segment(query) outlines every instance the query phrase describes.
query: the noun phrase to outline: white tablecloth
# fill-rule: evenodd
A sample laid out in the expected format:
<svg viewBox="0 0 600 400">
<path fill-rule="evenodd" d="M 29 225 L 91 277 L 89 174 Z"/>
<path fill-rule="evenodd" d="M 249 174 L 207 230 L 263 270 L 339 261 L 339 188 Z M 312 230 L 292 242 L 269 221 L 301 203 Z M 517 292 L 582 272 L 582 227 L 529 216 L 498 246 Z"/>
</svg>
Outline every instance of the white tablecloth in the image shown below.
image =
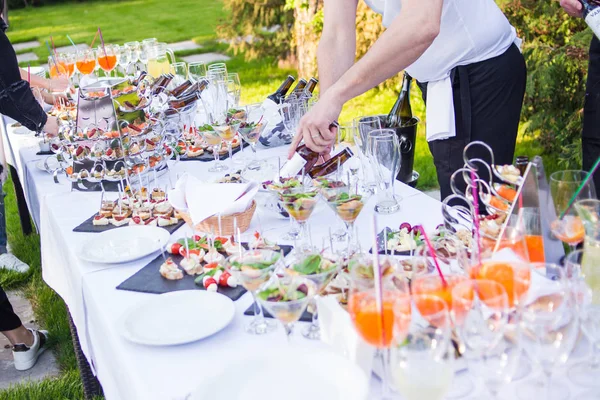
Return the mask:
<svg viewBox="0 0 600 400">
<path fill-rule="evenodd" d="M 125 340 L 119 333 L 119 320 L 129 308 L 155 295 L 116 290 L 117 286 L 152 260 L 156 254 L 134 262 L 117 265 L 95 265 L 78 260 L 77 253 L 82 243 L 95 234 L 72 232 L 73 228 L 97 211 L 100 200 L 100 193 L 71 192 L 68 183 L 55 184 L 47 173 L 37 170 L 33 159 L 21 164 L 21 170 L 26 171 L 25 182 L 31 200 L 29 206 L 39 206 L 39 224 L 41 231 L 43 278 L 66 302 L 77 327 L 83 350 L 98 375 L 107 399 L 182 399 L 202 383 L 208 373 L 226 368 L 229 363 L 246 353 L 264 350 L 275 351 L 289 347 L 282 328 L 270 335 L 254 336 L 245 333 L 243 327 L 250 319 L 242 314 L 252 302 L 248 293 L 235 303 L 236 315 L 232 323 L 220 333 L 202 341 L 186 345 L 167 347 L 150 347 L 133 344 Z M 403 184 L 398 184 L 395 191 L 403 197 L 401 211 L 391 216 L 378 216 L 378 225 L 394 227 L 405 221 L 414 224 L 423 224 L 428 231 L 436 227 L 442 220 L 439 202 Z M 330 228 L 335 228 L 338 223 L 333 211 L 321 203 L 311 218 L 310 223 L 313 240 L 318 244 Z M 288 221 L 262 210 L 253 220 L 249 231 L 258 229 L 258 221 L 273 236 L 288 229 Z M 357 222 L 359 238 L 364 249 L 370 248 L 372 207 L 367 208 Z M 175 168 L 179 173 L 187 171 L 208 180 L 221 175 L 206 172 L 211 163 L 181 162 Z M 298 331 L 303 327 L 300 323 L 290 345 L 305 348 L 323 348 L 324 344 L 303 338 Z M 284 154 L 285 148 L 264 150 L 258 154 L 262 159 Z M 378 384 L 372 383 L 371 399 L 379 398 Z M 503 394 L 503 398 L 515 398 L 512 385 Z M 173 237 L 183 236 L 182 227 Z M 161 179 L 165 184 L 168 178 L 164 175 Z M 474 395 L 481 393 L 478 385 Z"/>
</svg>

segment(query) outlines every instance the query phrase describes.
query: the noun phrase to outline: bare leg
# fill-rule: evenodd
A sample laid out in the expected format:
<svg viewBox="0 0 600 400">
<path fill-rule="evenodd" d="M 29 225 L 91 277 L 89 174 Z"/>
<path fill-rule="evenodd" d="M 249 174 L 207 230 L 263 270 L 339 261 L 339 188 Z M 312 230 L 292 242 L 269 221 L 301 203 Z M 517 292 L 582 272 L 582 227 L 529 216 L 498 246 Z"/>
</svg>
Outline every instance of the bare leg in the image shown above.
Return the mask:
<svg viewBox="0 0 600 400">
<path fill-rule="evenodd" d="M 1 332 L 10 342 L 13 346 L 17 344 L 24 344 L 29 347 L 33 345 L 34 341 L 34 337 L 32 333 L 22 325 L 20 327 L 13 330 L 5 331 Z"/>
</svg>

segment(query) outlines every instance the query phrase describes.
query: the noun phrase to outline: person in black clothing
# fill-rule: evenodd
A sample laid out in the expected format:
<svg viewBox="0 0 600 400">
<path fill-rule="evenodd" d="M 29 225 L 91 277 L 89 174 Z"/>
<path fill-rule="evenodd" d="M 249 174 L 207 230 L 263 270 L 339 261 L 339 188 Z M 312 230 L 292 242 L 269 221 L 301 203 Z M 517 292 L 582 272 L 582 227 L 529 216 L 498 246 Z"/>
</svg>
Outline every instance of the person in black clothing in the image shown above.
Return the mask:
<svg viewBox="0 0 600 400">
<path fill-rule="evenodd" d="M 0 16 L 0 113 L 15 119 L 30 130 L 38 132 L 45 131 L 49 134 L 57 134 L 58 127 L 56 119 L 47 115 L 36 100 L 27 81 L 21 79 L 19 68 L 15 52 L 5 32 L 7 25 Z M 13 353 L 15 368 L 19 370 L 26 370 L 34 366 L 41 353 L 46 349 L 47 331 L 38 331 L 25 328 L 13 309 L 4 291 L 0 286 L 0 333 L 7 337 L 13 347 Z M 0 0 L 0 10 L 3 10 L 3 0 Z"/>
<path fill-rule="evenodd" d="M 584 116 L 582 136 L 583 169 L 589 171 L 592 167 L 600 155 L 600 40 L 594 34 L 590 46 L 589 54 L 588 75 L 586 86 L 586 92 L 584 106 Z M 561 0 L 560 3 L 564 10 L 570 15 L 574 17 L 582 17 L 582 4 L 577 0 Z M 600 173 L 596 173 L 593 177 L 597 195 L 600 199 Z"/>
</svg>

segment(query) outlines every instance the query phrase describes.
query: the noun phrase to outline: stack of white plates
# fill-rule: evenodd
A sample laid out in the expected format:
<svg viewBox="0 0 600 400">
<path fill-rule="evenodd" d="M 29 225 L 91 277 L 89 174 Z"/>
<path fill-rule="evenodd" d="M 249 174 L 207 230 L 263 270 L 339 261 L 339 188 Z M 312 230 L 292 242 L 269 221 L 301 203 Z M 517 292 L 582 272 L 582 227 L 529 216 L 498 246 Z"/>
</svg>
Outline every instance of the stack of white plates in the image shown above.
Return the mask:
<svg viewBox="0 0 600 400">
<path fill-rule="evenodd" d="M 46 76 L 46 71 L 44 67 L 40 66 L 32 66 L 34 67 L 30 67 L 30 74 L 40 76 L 38 77 L 45 78 Z"/>
</svg>

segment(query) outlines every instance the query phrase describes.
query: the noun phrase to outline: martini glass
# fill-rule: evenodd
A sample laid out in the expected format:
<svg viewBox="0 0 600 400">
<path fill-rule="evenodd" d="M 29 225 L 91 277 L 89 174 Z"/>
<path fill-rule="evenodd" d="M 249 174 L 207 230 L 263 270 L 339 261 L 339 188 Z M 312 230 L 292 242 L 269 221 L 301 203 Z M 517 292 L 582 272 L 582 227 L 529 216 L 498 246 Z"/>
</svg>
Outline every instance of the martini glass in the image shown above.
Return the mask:
<svg viewBox="0 0 600 400">
<path fill-rule="evenodd" d="M 301 244 L 295 249 L 301 252 L 311 251 L 312 247 L 310 243 L 307 226 L 307 222 L 314 210 L 318 202 L 317 191 L 315 188 L 309 188 L 301 187 L 297 189 L 287 190 L 279 194 L 279 199 L 282 206 L 288 213 L 298 224 L 300 228 L 300 236 Z"/>
<path fill-rule="evenodd" d="M 246 119 L 239 127 L 238 131 L 244 141 L 246 141 L 251 147 L 253 155 L 253 161 L 246 167 L 249 169 L 255 171 L 262 169 L 262 163 L 257 158 L 256 145 L 269 122 L 264 119 L 264 110 L 261 104 L 253 104 L 245 107 L 246 113 Z"/>
<path fill-rule="evenodd" d="M 223 140 L 219 134 L 214 128 L 213 125 L 209 130 L 207 126 L 202 128 L 207 128 L 201 131 L 200 132 L 206 144 L 212 148 L 214 159 L 214 165 L 207 171 L 212 172 L 221 172 L 227 170 L 228 166 L 224 165 L 220 160 L 220 156 L 221 144 Z"/>
<path fill-rule="evenodd" d="M 289 213 L 285 210 L 280 202 L 279 203 L 280 194 L 289 189 L 301 187 L 301 178 L 293 177 L 280 182 L 273 182 L 266 186 L 267 191 L 276 199 L 276 203 L 279 213 L 290 221 L 289 229 L 282 238 L 282 240 L 289 241 L 296 241 L 300 236 L 300 231 L 297 227 L 294 219 L 289 217 Z"/>
<path fill-rule="evenodd" d="M 237 120 L 232 120 L 228 118 L 227 119 L 220 121 L 213 125 L 214 129 L 222 140 L 226 143 L 229 155 L 230 165 L 232 169 L 234 168 L 233 163 L 232 145 L 233 141 L 237 134 L 239 128 L 242 122 Z"/>
<path fill-rule="evenodd" d="M 257 298 L 267 311 L 283 324 L 288 342 L 293 331 L 293 324 L 299 320 L 306 309 L 309 303 L 316 294 L 316 286 L 312 280 L 300 276 L 286 275 L 280 277 L 274 274 L 271 279 L 261 287 L 257 293 Z"/>
<path fill-rule="evenodd" d="M 253 298 L 254 302 L 255 315 L 253 320 L 246 328 L 246 332 L 257 335 L 264 334 L 274 330 L 276 326 L 273 322 L 265 319 L 260 305 L 257 300 L 257 292 L 260 286 L 269 280 L 273 274 L 275 270 L 282 262 L 282 257 L 281 253 L 270 250 L 250 250 L 237 255 L 230 256 L 226 261 L 226 269 L 244 288 L 250 292 Z"/>
<path fill-rule="evenodd" d="M 321 191 L 327 203 L 341 220 L 345 224 L 348 236 L 347 240 L 349 244 L 349 249 L 357 249 L 359 246 L 356 240 L 355 229 L 355 222 L 369 200 L 369 192 L 355 185 L 354 187 L 350 186 L 343 186 L 332 189 L 325 189 Z"/>
<path fill-rule="evenodd" d="M 311 280 L 315 285 L 316 291 L 316 295 L 320 295 L 331 281 L 339 269 L 339 265 L 334 254 L 325 254 L 321 252 L 313 251 L 314 252 L 304 253 L 293 258 L 286 268 L 286 273 L 295 276 L 300 276 Z M 316 306 L 313 302 L 312 322 L 310 326 L 302 332 L 303 336 L 312 340 L 320 340 L 320 330 L 318 322 L 318 311 Z"/>
</svg>

